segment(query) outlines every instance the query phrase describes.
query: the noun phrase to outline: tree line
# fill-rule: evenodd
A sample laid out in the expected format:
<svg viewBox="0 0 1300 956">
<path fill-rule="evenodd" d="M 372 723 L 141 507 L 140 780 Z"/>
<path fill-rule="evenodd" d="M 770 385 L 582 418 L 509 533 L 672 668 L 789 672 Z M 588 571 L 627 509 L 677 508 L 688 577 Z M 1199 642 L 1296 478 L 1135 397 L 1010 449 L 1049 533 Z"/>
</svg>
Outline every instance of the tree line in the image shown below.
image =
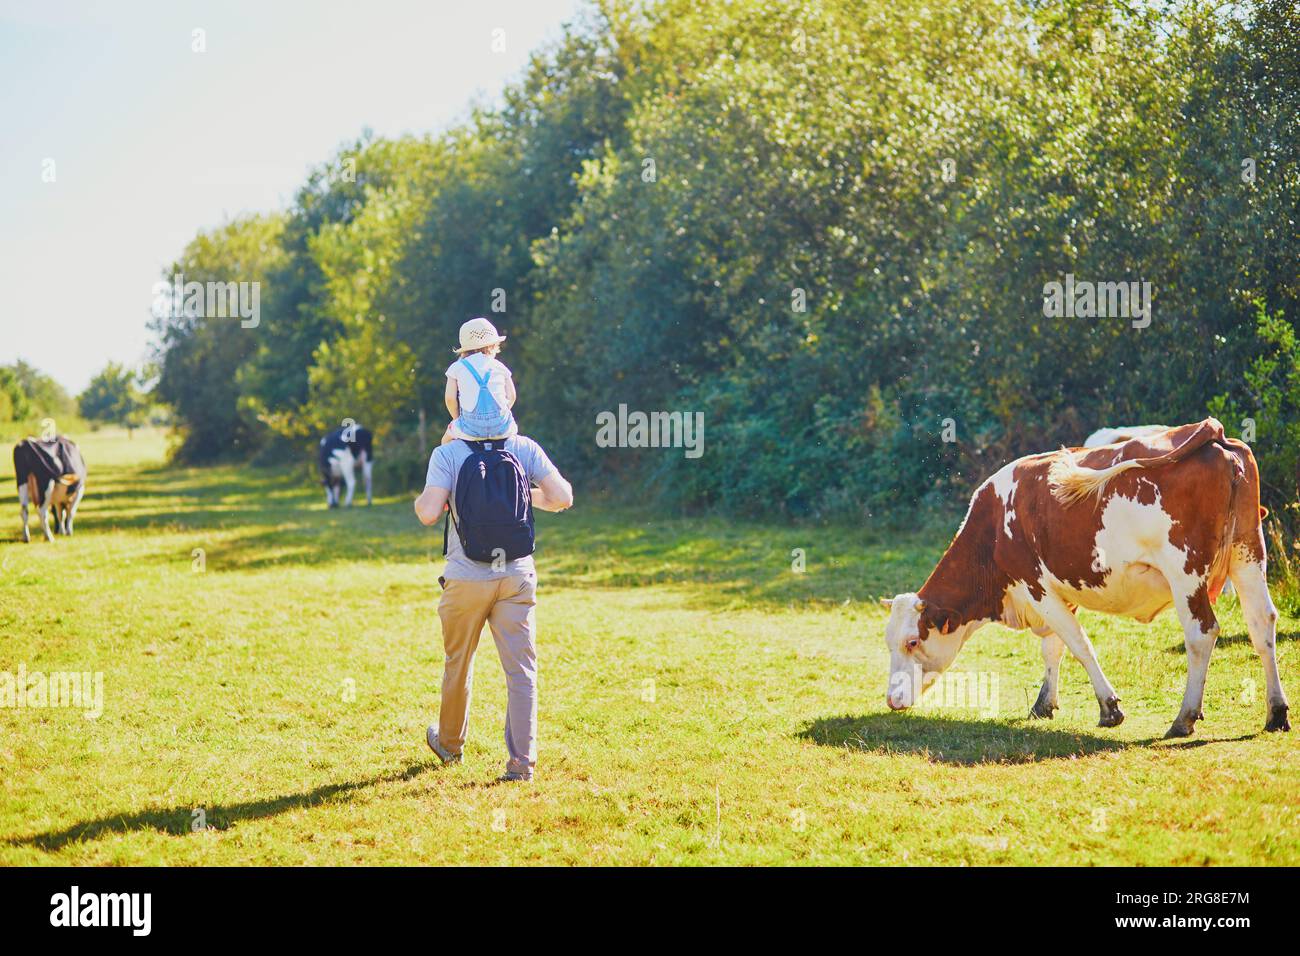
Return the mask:
<svg viewBox="0 0 1300 956">
<path fill-rule="evenodd" d="M 1274 505 L 1294 500 L 1300 437 L 1300 229 L 1300 15 L 1292 2 L 1146 4 L 1106 0 L 968 0 L 957 7 L 923 0 L 605 0 L 592 5 L 489 107 L 439 135 L 390 139 L 364 133 L 314 170 L 286 211 L 243 217 L 199 234 L 163 272 L 164 281 L 258 283 L 261 315 L 255 325 L 182 308 L 155 317 L 157 400 L 170 407 L 180 430 L 180 460 L 303 461 L 316 436 L 349 417 L 374 429 L 387 482 L 409 487 L 422 477 L 420 414 L 433 441 L 445 425 L 441 396 L 459 324 L 484 314 L 509 336 L 502 358 L 516 373 L 519 423 L 590 489 L 723 511 L 818 516 L 890 512 L 953 501 L 1011 456 L 1078 442 L 1100 425 L 1179 423 L 1218 413 L 1231 434 L 1250 434 Z M 597 442 L 598 419 L 619 409 L 703 416 L 703 454 Z M 1050 309 L 1044 299 L 1065 286 L 1102 289 L 1090 308 Z"/>
<path fill-rule="evenodd" d="M 52 377 L 20 358 L 9 365 L 0 366 L 0 433 L 13 438 L 62 432 L 76 431 L 79 425 L 90 423 L 94 426 L 109 424 L 122 426 L 130 430 L 147 424 L 162 425 L 171 423 L 167 410 L 152 403 L 148 368 L 136 369 L 122 363 L 109 361 L 92 379 L 83 391 L 74 397 Z"/>
</svg>

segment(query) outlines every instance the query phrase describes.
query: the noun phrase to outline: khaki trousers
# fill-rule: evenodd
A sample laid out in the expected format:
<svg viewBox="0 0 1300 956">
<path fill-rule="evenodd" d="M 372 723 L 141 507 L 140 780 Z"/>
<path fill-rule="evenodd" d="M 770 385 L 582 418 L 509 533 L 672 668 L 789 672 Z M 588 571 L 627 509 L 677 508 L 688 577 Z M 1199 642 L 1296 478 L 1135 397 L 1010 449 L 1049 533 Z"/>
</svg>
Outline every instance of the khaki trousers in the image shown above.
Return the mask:
<svg viewBox="0 0 1300 956">
<path fill-rule="evenodd" d="M 467 734 L 474 659 L 484 625 L 490 626 L 506 677 L 508 696 L 504 734 L 509 759 L 506 770 L 531 776 L 536 759 L 536 734 L 537 712 L 535 630 L 536 574 L 513 574 L 485 581 L 447 580 L 438 608 L 445 652 L 438 735 L 440 743 L 453 754 L 461 753 Z"/>
</svg>

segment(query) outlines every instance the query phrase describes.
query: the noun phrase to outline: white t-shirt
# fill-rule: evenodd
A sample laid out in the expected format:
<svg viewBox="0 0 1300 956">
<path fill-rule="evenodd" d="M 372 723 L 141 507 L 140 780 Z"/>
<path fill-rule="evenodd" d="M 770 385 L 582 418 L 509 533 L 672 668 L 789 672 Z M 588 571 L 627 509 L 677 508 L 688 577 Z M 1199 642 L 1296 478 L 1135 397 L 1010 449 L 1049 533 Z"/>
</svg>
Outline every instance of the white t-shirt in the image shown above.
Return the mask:
<svg viewBox="0 0 1300 956">
<path fill-rule="evenodd" d="M 479 394 L 479 385 L 464 363 L 467 362 L 472 365 L 480 378 L 490 373 L 488 380 L 488 391 L 503 410 L 509 410 L 509 403 L 507 399 L 506 382 L 512 375 L 511 371 L 500 361 L 483 353 L 476 353 L 465 359 L 457 359 L 447 370 L 446 375 L 457 383 L 459 405 L 462 411 L 473 410 L 477 405 Z"/>
</svg>

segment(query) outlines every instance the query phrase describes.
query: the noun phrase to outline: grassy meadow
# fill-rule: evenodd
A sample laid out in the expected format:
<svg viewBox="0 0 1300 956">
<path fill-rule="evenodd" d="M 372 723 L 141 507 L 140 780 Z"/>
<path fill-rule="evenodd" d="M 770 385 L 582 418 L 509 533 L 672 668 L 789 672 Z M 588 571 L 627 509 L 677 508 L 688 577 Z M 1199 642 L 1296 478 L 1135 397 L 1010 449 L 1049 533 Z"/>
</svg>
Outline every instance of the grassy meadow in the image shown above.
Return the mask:
<svg viewBox="0 0 1300 956">
<path fill-rule="evenodd" d="M 1129 718 L 1117 730 L 1096 729 L 1097 707 L 1081 667 L 1067 658 L 1056 720 L 1026 720 L 1042 672 L 1036 638 L 990 626 L 969 643 L 955 665 L 988 693 L 900 715 L 886 710 L 882 595 L 917 588 L 947 542 L 952 527 L 832 529 L 671 517 L 590 504 L 539 518 L 541 731 L 536 782 L 501 786 L 504 683 L 490 637 L 482 643 L 465 764 L 441 769 L 424 745 L 424 727 L 434 718 L 442 656 L 435 611 L 442 531 L 418 526 L 406 495 L 329 513 L 309 471 L 167 467 L 162 433 L 102 431 L 80 439 L 91 474 L 74 538 L 21 545 L 9 455 L 0 465 L 0 670 L 103 672 L 103 715 L 91 720 L 74 708 L 0 708 L 0 864 L 1071 864 L 1300 864 L 1300 734 L 1264 734 L 1263 674 L 1232 599 L 1219 603 L 1223 633 L 1211 664 L 1204 720 L 1191 740 L 1160 740 L 1177 710 L 1186 677 L 1181 632 L 1170 613 L 1148 626 L 1086 614 L 1084 622 Z M 1278 646 L 1284 681 L 1297 700 L 1299 620 L 1283 618 Z"/>
</svg>

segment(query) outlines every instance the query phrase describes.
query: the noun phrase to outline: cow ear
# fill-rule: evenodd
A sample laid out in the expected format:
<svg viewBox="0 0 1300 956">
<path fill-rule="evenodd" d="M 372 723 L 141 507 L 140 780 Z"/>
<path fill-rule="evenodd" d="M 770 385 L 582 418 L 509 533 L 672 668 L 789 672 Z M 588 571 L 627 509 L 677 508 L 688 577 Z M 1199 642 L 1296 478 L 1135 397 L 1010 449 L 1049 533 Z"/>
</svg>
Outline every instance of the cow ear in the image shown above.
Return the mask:
<svg viewBox="0 0 1300 956">
<path fill-rule="evenodd" d="M 928 626 L 938 630 L 943 635 L 947 635 L 960 626 L 961 621 L 956 612 L 946 608 L 934 606 L 926 608 L 925 620 Z"/>
<path fill-rule="evenodd" d="M 879 599 L 879 603 L 883 606 L 887 608 L 892 608 L 894 602 L 894 598 L 882 597 Z"/>
</svg>

